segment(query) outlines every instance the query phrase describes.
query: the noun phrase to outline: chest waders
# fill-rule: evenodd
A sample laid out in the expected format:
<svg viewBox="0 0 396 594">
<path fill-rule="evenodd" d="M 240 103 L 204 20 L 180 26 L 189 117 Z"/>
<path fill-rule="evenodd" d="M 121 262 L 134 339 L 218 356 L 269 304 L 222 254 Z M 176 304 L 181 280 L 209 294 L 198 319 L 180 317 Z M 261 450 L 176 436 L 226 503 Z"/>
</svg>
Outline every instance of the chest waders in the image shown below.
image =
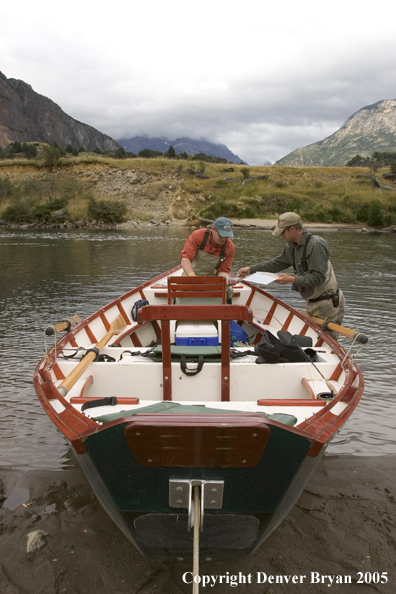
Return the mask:
<svg viewBox="0 0 396 594">
<path fill-rule="evenodd" d="M 194 273 L 198 276 L 216 276 L 221 262 L 226 258 L 225 254 L 227 242 L 221 247 L 220 255 L 210 254 L 203 251 L 210 234 L 210 229 L 207 229 L 202 242 L 192 262 L 192 266 Z M 226 290 L 227 303 L 232 297 L 232 287 L 227 285 Z"/>
</svg>

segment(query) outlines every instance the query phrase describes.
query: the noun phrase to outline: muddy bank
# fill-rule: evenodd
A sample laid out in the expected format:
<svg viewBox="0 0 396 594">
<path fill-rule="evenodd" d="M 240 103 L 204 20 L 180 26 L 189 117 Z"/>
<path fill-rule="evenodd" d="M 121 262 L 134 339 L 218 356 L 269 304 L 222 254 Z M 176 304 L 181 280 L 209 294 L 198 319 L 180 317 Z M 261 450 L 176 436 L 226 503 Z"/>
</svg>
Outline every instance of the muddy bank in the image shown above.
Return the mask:
<svg viewBox="0 0 396 594">
<path fill-rule="evenodd" d="M 237 576 L 237 592 L 255 594 L 317 594 L 333 592 L 359 594 L 374 593 L 389 594 L 395 590 L 395 556 L 396 534 L 395 523 L 396 479 L 394 471 L 395 456 L 383 457 L 325 457 L 293 510 L 273 534 L 250 558 L 231 563 L 217 563 L 201 560 L 200 573 L 217 582 L 214 586 L 201 587 L 199 592 L 235 592 L 229 576 Z M 113 594 L 191 593 L 190 575 L 192 563 L 188 561 L 158 562 L 144 559 L 113 524 L 97 501 L 78 465 L 74 464 L 67 470 L 57 472 L 31 471 L 23 475 L 10 469 L 0 469 L 0 580 L 2 594 Z M 27 554 L 27 538 L 29 534 L 41 530 L 41 548 Z M 219 576 L 225 576 L 222 585 Z"/>
</svg>

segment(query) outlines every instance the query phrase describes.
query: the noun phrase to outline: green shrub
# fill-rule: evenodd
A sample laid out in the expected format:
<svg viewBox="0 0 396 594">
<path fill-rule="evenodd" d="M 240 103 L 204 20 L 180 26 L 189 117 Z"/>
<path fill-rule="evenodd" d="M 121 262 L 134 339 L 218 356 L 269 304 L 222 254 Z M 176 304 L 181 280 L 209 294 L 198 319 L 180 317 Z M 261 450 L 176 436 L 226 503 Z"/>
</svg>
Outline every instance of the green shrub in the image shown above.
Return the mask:
<svg viewBox="0 0 396 594">
<path fill-rule="evenodd" d="M 0 178 L 0 200 L 3 200 L 10 197 L 14 194 L 14 189 L 15 189 L 13 184 L 9 178 Z"/>
<path fill-rule="evenodd" d="M 13 224 L 18 224 L 30 221 L 30 213 L 29 209 L 27 205 L 21 202 L 16 203 L 6 208 L 1 217 L 6 221 Z"/>
<path fill-rule="evenodd" d="M 89 199 L 88 214 L 89 217 L 105 223 L 122 223 L 127 210 L 126 204 L 122 201 L 118 201 L 96 200 L 92 195 Z"/>
<path fill-rule="evenodd" d="M 383 226 L 384 220 L 382 209 L 382 204 L 379 198 L 371 201 L 369 209 L 368 217 L 367 221 L 370 226 L 376 227 Z"/>
<path fill-rule="evenodd" d="M 36 205 L 32 210 L 32 215 L 36 218 L 43 222 L 48 221 L 50 217 L 50 213 L 64 208 L 67 206 L 67 202 L 66 198 L 59 198 L 45 203 Z"/>
</svg>

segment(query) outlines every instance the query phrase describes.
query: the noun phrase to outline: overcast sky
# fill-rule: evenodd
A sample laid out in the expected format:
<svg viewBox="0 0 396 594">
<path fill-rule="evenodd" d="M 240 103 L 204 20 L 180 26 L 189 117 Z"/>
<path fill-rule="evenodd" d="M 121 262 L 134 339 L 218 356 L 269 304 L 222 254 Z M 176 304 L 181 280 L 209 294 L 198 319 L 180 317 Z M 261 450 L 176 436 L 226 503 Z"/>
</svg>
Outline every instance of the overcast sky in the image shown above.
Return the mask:
<svg viewBox="0 0 396 594">
<path fill-rule="evenodd" d="M 273 162 L 297 148 L 322 140 L 337 130 L 349 116 L 363 107 L 384 99 L 396 99 L 396 61 L 395 0 L 384 0 L 378 4 L 351 0 L 304 0 L 267 3 L 263 0 L 202 0 L 192 3 L 181 0 L 115 0 L 101 3 L 96 0 L 57 2 L 53 0 L 19 0 L 2 4 L 0 11 L 0 71 L 9 78 L 20 79 L 30 84 L 35 91 L 52 99 L 69 115 L 117 139 L 143 135 L 172 139 L 185 136 L 222 143 L 249 164 L 261 164 L 267 160 Z"/>
</svg>

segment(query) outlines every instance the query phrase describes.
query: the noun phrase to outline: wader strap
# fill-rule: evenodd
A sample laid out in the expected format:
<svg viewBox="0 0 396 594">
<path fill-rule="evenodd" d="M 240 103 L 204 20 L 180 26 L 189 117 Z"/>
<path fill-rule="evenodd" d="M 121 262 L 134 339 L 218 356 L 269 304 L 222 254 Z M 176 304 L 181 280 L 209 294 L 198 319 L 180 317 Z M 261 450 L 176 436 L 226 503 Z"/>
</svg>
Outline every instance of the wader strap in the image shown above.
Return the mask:
<svg viewBox="0 0 396 594">
<path fill-rule="evenodd" d="M 204 237 L 199 249 L 203 251 L 208 239 L 210 233 L 210 229 L 206 229 Z M 227 244 L 228 238 L 225 244 L 221 247 L 220 258 L 221 263 L 225 258 L 225 252 Z"/>
</svg>

